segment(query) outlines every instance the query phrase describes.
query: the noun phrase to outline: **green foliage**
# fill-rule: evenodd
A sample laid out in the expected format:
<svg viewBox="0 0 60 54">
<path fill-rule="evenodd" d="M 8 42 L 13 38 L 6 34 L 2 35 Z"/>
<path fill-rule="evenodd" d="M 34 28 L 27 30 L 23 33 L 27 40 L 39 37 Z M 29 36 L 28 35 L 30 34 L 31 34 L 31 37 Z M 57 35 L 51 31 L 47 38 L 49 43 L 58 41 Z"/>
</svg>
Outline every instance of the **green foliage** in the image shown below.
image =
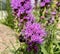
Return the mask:
<svg viewBox="0 0 60 54">
<path fill-rule="evenodd" d="M 6 9 L 8 10 L 6 10 L 8 14 L 7 18 L 5 20 L 4 18 L 4 22 L 2 19 L 3 22 L 2 23 L 12 28 L 13 30 L 15 25 L 14 24 L 14 17 L 12 15 L 12 11 L 10 5 L 10 0 L 6 0 Z"/>
</svg>

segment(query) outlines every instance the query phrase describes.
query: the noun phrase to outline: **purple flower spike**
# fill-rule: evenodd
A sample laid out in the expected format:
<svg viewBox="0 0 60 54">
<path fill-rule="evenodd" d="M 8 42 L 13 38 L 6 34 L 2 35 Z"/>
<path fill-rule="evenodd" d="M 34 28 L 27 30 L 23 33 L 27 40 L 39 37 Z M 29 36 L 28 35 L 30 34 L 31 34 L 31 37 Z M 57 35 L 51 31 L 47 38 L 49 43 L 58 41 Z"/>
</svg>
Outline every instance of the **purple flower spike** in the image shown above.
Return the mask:
<svg viewBox="0 0 60 54">
<path fill-rule="evenodd" d="M 33 20 L 34 16 L 33 18 L 31 14 L 32 11 L 31 0 L 11 0 L 11 4 L 12 10 L 14 14 L 14 16 L 20 19 L 19 22 L 20 24 L 20 22 L 23 23 L 27 21 L 33 21 L 34 19 Z M 21 21 L 21 19 L 22 19 L 22 20 Z"/>
<path fill-rule="evenodd" d="M 30 0 L 11 0 L 11 5 L 12 9 L 16 14 L 17 17 L 21 17 L 19 16 L 24 13 L 27 14 L 31 13 L 32 8 Z M 17 12 L 13 10 L 19 10 Z"/>
<path fill-rule="evenodd" d="M 28 42 L 34 42 L 40 44 L 43 42 L 44 38 L 42 38 L 46 36 L 46 34 L 45 29 L 41 27 L 42 26 L 38 23 L 35 23 L 27 22 L 27 24 L 23 30 L 22 32 L 24 35 L 25 40 L 26 38 L 26 42 L 28 39 Z"/>
<path fill-rule="evenodd" d="M 45 0 L 45 3 L 50 3 L 50 0 Z"/>
<path fill-rule="evenodd" d="M 45 2 L 41 2 L 40 5 L 42 7 L 46 6 L 45 5 Z"/>
</svg>

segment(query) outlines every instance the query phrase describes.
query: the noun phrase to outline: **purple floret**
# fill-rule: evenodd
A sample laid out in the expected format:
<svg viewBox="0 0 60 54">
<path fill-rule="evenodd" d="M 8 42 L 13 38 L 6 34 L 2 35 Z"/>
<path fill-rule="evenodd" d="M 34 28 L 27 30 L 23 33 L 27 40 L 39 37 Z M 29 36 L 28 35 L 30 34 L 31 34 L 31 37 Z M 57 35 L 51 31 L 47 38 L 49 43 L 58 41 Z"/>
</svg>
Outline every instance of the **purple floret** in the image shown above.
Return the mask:
<svg viewBox="0 0 60 54">
<path fill-rule="evenodd" d="M 17 9 L 19 11 L 15 14 L 18 14 L 15 16 L 20 17 L 21 14 L 25 13 L 31 13 L 32 8 L 30 0 L 11 0 L 11 6 L 13 11 Z M 30 11 L 31 12 L 29 12 L 29 11 Z"/>
<path fill-rule="evenodd" d="M 43 7 L 45 6 L 45 2 L 40 2 L 40 6 Z"/>
<path fill-rule="evenodd" d="M 26 40 L 26 42 L 29 38 L 29 42 L 35 42 L 39 44 L 41 44 L 43 42 L 44 38 L 46 35 L 45 29 L 41 27 L 42 26 L 38 23 L 34 23 L 28 22 L 27 23 L 25 27 L 22 31 L 23 35 L 24 33 L 24 37 Z"/>
<path fill-rule="evenodd" d="M 52 1 L 50 0 L 41 0 L 40 5 L 40 7 L 45 7 L 46 5 L 47 4 L 48 4 Z"/>
<path fill-rule="evenodd" d="M 31 13 L 32 11 L 31 0 L 11 0 L 11 4 L 12 10 L 14 14 L 15 18 L 16 17 L 20 19 L 18 20 L 20 23 L 24 23 L 24 21 L 33 21 L 34 20 L 34 16 L 33 18 Z"/>
<path fill-rule="evenodd" d="M 47 3 L 50 3 L 50 0 L 44 0 L 46 4 Z"/>
</svg>

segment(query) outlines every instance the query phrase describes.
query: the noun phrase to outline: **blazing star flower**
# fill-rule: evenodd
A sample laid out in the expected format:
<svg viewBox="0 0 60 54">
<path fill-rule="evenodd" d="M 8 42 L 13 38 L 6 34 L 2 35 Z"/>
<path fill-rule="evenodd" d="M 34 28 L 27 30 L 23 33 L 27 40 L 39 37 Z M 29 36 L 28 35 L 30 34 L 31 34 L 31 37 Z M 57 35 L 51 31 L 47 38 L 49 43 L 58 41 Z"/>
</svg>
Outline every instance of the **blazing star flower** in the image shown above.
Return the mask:
<svg viewBox="0 0 60 54">
<path fill-rule="evenodd" d="M 19 18 L 21 14 L 26 13 L 27 14 L 27 13 L 31 13 L 31 10 L 32 10 L 32 6 L 31 6 L 31 3 L 30 0 L 11 0 L 11 6 L 13 11 L 17 13 L 16 14 Z M 16 11 L 17 11 L 17 12 Z M 30 11 L 30 12 L 29 11 Z"/>
<path fill-rule="evenodd" d="M 52 1 L 48 0 L 41 0 L 40 5 L 40 7 L 44 7 Z"/>
<path fill-rule="evenodd" d="M 50 3 L 50 0 L 44 0 L 46 4 L 47 3 Z"/>
<path fill-rule="evenodd" d="M 27 50 L 29 52 L 33 50 L 34 52 L 34 54 L 38 54 L 37 53 L 39 49 L 37 45 L 38 44 L 42 44 L 44 40 L 44 39 L 46 36 L 46 32 L 44 28 L 42 28 L 42 26 L 38 23 L 33 22 L 33 23 L 29 21 L 27 22 L 26 23 L 22 31 L 21 32 L 21 33 L 24 37 L 26 44 L 28 45 Z"/>
<path fill-rule="evenodd" d="M 14 15 L 15 16 L 20 19 L 17 20 L 21 23 L 23 23 L 25 21 L 31 21 L 29 20 L 33 21 L 34 19 L 34 18 L 31 13 L 32 11 L 31 0 L 11 0 L 11 5 Z"/>
<path fill-rule="evenodd" d="M 41 27 L 42 26 L 38 23 L 35 23 L 27 22 L 24 29 L 22 30 L 22 34 L 24 34 L 24 38 L 25 38 L 27 42 L 34 42 L 40 44 L 44 41 L 44 38 L 46 35 L 45 29 Z"/>
<path fill-rule="evenodd" d="M 40 7 L 44 7 L 45 6 L 45 2 L 40 2 Z"/>
</svg>

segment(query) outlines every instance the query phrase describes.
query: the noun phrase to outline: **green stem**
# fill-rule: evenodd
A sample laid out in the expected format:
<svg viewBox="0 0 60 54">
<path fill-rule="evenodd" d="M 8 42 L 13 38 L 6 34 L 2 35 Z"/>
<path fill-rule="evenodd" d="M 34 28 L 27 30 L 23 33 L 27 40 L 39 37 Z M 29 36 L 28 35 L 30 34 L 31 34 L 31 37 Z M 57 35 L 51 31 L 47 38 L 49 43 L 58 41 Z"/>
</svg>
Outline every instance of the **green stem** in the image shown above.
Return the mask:
<svg viewBox="0 0 60 54">
<path fill-rule="evenodd" d="M 50 53 L 48 54 L 54 54 L 53 51 L 53 43 L 50 43 Z"/>
</svg>

